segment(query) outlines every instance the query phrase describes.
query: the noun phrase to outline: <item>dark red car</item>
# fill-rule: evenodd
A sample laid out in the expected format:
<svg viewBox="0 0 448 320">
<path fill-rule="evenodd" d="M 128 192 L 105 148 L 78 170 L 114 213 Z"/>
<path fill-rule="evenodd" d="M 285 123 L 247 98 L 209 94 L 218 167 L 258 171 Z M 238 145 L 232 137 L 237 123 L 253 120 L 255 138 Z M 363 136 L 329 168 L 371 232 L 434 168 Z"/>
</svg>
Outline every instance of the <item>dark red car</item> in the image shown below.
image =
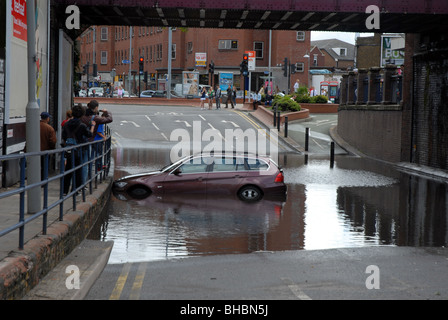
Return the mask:
<svg viewBox="0 0 448 320">
<path fill-rule="evenodd" d="M 222 154 L 206 155 L 202 154 L 185 158 L 163 168 L 159 171 L 136 174 L 123 177 L 115 181 L 113 186 L 114 192 L 125 192 L 134 198 L 144 198 L 152 194 L 156 195 L 179 194 L 237 195 L 241 200 L 250 201 L 260 200 L 265 195 L 285 195 L 287 188 L 284 182 L 283 172 L 271 158 L 247 155 Z"/>
</svg>

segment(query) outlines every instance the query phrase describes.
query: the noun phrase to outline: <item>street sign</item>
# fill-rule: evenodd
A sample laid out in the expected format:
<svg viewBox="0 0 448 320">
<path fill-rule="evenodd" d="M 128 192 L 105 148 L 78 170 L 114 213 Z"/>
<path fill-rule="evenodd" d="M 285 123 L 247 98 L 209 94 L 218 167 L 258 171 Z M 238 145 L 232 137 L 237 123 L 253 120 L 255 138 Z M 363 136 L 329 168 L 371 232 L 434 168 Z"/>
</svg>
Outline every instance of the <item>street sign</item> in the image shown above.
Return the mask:
<svg viewBox="0 0 448 320">
<path fill-rule="evenodd" d="M 246 54 L 248 54 L 248 71 L 255 71 L 256 65 L 256 60 L 255 51 L 245 51 Z"/>
<path fill-rule="evenodd" d="M 131 62 L 128 60 L 122 60 L 122 64 L 128 64 Z"/>
</svg>

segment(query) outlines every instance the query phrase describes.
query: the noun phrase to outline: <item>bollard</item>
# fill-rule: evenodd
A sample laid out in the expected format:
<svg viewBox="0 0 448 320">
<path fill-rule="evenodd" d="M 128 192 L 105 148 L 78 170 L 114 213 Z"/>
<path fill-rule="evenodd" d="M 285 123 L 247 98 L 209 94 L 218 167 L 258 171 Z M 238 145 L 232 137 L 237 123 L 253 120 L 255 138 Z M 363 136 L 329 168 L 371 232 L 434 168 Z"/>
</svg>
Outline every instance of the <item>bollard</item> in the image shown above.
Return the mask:
<svg viewBox="0 0 448 320">
<path fill-rule="evenodd" d="M 288 136 L 288 116 L 285 116 L 285 124 L 284 133 L 284 137 L 287 138 Z"/>
<path fill-rule="evenodd" d="M 331 144 L 330 159 L 330 168 L 333 168 L 334 166 L 335 146 L 335 144 L 332 140 Z"/>
<path fill-rule="evenodd" d="M 281 119 L 280 115 L 280 111 L 278 111 L 277 120 L 277 129 L 279 133 L 280 131 Z"/>
<path fill-rule="evenodd" d="M 308 128 L 306 128 L 305 141 L 305 151 L 308 151 L 309 143 L 309 135 L 310 129 Z"/>
<path fill-rule="evenodd" d="M 276 127 L 276 121 L 277 123 L 276 118 L 277 113 L 275 109 L 274 108 L 273 117 L 273 126 Z"/>
</svg>

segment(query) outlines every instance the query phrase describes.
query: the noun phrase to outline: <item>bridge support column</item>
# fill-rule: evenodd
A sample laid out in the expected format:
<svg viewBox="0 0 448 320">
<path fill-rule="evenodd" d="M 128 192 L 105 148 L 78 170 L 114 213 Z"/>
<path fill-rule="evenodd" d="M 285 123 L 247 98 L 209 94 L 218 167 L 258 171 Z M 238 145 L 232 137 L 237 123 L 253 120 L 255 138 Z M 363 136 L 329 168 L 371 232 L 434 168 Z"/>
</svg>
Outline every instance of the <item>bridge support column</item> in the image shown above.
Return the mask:
<svg viewBox="0 0 448 320">
<path fill-rule="evenodd" d="M 348 105 L 352 105 L 355 104 L 355 97 L 356 83 L 356 79 L 355 74 L 352 70 L 348 75 L 348 94 L 347 103 Z"/>
<path fill-rule="evenodd" d="M 357 105 L 361 105 L 365 104 L 366 98 L 366 92 L 365 87 L 368 86 L 368 81 L 366 84 L 365 81 L 364 81 L 368 74 L 368 73 L 367 69 L 358 69 L 357 84 L 357 96 L 356 103 Z"/>
<path fill-rule="evenodd" d="M 376 100 L 377 88 L 377 80 L 379 76 L 380 68 L 376 67 L 372 67 L 374 68 L 370 68 L 369 73 L 368 71 L 369 77 L 368 99 L 367 103 L 368 105 L 377 104 Z"/>
<path fill-rule="evenodd" d="M 387 64 L 384 70 L 383 85 L 383 98 L 381 104 L 391 104 L 392 102 L 392 77 L 396 71 L 396 67 L 395 65 Z"/>
<path fill-rule="evenodd" d="M 342 105 L 346 105 L 347 103 L 347 88 L 348 76 L 347 74 L 343 74 L 340 86 L 340 100 L 339 104 Z"/>
</svg>

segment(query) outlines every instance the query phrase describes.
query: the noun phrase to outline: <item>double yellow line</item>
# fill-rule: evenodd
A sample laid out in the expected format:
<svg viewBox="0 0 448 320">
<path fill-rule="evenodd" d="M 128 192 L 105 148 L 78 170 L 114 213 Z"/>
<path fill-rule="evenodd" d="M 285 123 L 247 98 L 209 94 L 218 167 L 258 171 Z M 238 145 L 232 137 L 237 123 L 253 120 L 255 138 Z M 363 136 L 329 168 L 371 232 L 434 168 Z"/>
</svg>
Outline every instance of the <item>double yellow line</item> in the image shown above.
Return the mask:
<svg viewBox="0 0 448 320">
<path fill-rule="evenodd" d="M 261 129 L 264 133 L 267 139 L 273 143 L 278 144 L 276 145 L 284 150 L 286 150 L 279 142 L 279 140 L 271 135 L 269 130 L 263 128 L 256 122 L 243 112 L 235 110 L 230 110 L 240 116 L 250 123 L 256 130 Z"/>
<path fill-rule="evenodd" d="M 146 273 L 147 266 L 147 262 L 143 262 L 139 264 L 139 265 L 131 290 L 129 297 L 130 300 L 139 300 L 141 291 Z M 116 282 L 115 286 L 108 300 L 119 300 L 122 294 L 125 285 L 127 281 L 132 264 L 130 263 L 124 263 L 122 271 Z"/>
</svg>

